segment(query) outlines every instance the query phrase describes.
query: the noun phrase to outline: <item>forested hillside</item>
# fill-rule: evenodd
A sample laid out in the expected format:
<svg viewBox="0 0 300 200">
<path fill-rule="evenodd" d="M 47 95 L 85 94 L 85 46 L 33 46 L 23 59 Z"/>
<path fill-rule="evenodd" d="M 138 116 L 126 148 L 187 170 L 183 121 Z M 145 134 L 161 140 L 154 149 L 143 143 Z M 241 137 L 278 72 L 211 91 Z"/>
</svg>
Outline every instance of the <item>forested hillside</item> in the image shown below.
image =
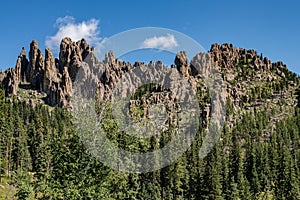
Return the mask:
<svg viewBox="0 0 300 200">
<path fill-rule="evenodd" d="M 137 174 L 121 172 L 105 166 L 93 156 L 83 144 L 74 124 L 74 120 L 66 105 L 65 96 L 62 101 L 51 101 L 53 88 L 57 86 L 54 79 L 47 83 L 46 96 L 41 97 L 44 86 L 40 88 L 32 87 L 32 82 L 17 79 L 13 94 L 6 94 L 8 88 L 0 89 L 0 199 L 141 199 L 296 199 L 300 199 L 300 118 L 299 77 L 288 70 L 284 63 L 271 63 L 268 59 L 250 50 L 238 49 L 226 44 L 224 45 L 213 45 L 210 53 L 217 64 L 227 88 L 226 118 L 220 139 L 209 154 L 202 159 L 199 154 L 209 119 L 210 95 L 199 78 L 196 82 L 198 102 L 203 113 L 198 132 L 190 148 L 174 163 L 157 171 Z M 117 130 L 114 118 L 108 116 L 102 125 L 110 139 L 119 146 L 130 151 L 147 152 L 163 147 L 173 135 L 167 131 L 160 136 L 153 136 L 148 140 L 133 140 Z M 132 66 L 119 62 L 113 57 L 109 57 L 111 63 L 107 64 L 106 72 L 101 84 L 112 86 L 118 79 L 117 74 L 125 73 Z M 153 95 L 163 92 L 153 89 L 152 85 L 147 85 L 134 95 L 133 100 L 138 100 L 144 96 L 148 99 Z M 179 53 L 175 60 L 178 69 L 183 75 L 190 65 Z M 143 108 L 137 103 L 132 112 L 135 117 L 143 115 Z M 56 80 L 64 90 L 57 92 L 66 94 L 67 79 Z M 63 77 L 73 77 L 67 74 L 68 68 L 60 68 Z M 186 74 L 194 81 L 198 77 L 191 72 Z M 72 64 L 68 63 L 68 67 L 72 68 Z"/>
<path fill-rule="evenodd" d="M 90 156 L 80 141 L 75 129 L 72 125 L 70 114 L 62 108 L 56 108 L 51 111 L 45 106 L 32 107 L 15 99 L 11 100 L 5 100 L 3 90 L 1 90 L 1 108 L 0 112 L 1 126 L 1 199 L 11 198 L 14 193 L 19 199 L 299 199 L 300 153 L 299 147 L 300 117 L 300 111 L 298 107 L 293 114 L 279 121 L 276 125 L 277 129 L 267 138 L 260 137 L 268 125 L 270 117 L 269 112 L 253 112 L 243 116 L 242 120 L 230 131 L 227 125 L 225 125 L 221 140 L 205 159 L 198 159 L 198 149 L 201 144 L 201 131 L 193 143 L 191 149 L 187 152 L 175 163 L 158 171 L 144 174 L 132 174 L 119 172 L 106 167 L 101 163 Z M 125 144 L 131 141 L 119 141 Z M 149 148 L 155 148 L 154 144 Z"/>
</svg>

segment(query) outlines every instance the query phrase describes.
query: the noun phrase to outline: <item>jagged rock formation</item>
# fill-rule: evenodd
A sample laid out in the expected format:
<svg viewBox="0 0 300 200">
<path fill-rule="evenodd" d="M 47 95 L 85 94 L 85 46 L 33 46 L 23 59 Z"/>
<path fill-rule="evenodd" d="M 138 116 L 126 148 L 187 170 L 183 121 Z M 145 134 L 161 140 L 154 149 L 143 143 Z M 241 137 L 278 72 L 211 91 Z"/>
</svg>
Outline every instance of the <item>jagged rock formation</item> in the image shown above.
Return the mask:
<svg viewBox="0 0 300 200">
<path fill-rule="evenodd" d="M 112 51 L 110 51 L 105 55 L 104 68 L 105 69 L 102 77 L 101 78 L 101 82 L 102 86 L 99 87 L 102 87 L 107 88 L 109 91 L 109 88 L 114 88 L 115 85 L 118 79 L 132 68 L 131 64 L 128 62 L 122 62 L 117 59 Z"/>
<path fill-rule="evenodd" d="M 254 80 L 259 83 L 267 82 L 272 83 L 279 82 L 287 76 L 291 77 L 294 76 L 288 69 L 286 65 L 281 62 L 272 63 L 267 57 L 263 57 L 262 54 L 258 55 L 256 51 L 252 50 L 246 50 L 242 48 L 234 48 L 232 44 L 225 44 L 221 45 L 217 44 L 213 44 L 211 48 L 210 53 L 211 57 L 219 71 L 223 72 L 224 80 L 230 83 L 231 87 L 228 87 L 228 93 L 233 97 L 235 102 L 238 104 L 240 103 L 241 99 L 249 99 L 250 95 L 245 93 L 242 89 L 248 88 L 250 83 Z"/>
<path fill-rule="evenodd" d="M 5 90 L 5 94 L 7 95 L 12 94 L 16 94 L 18 89 L 19 81 L 19 77 L 18 77 L 15 69 L 9 68 L 9 69 L 5 71 L 2 82 L 2 86 Z"/>
<path fill-rule="evenodd" d="M 181 51 L 178 53 L 177 54 L 175 58 L 175 62 L 174 60 L 177 70 L 182 73 L 183 76 L 188 78 L 190 74 L 191 71 L 185 51 Z"/>
<path fill-rule="evenodd" d="M 161 65 L 161 62 L 151 62 L 147 65 L 137 62 L 133 66 L 129 63 L 118 60 L 112 51 L 107 53 L 104 61 L 99 62 L 93 51 L 93 48 L 88 45 L 84 39 L 74 42 L 69 38 L 64 38 L 61 43 L 59 56 L 58 60 L 54 57 L 50 49 L 45 49 L 45 57 L 39 48 L 37 41 L 33 40 L 30 45 L 29 58 L 26 58 L 26 52 L 23 47 L 19 56 L 18 56 L 15 69 L 8 69 L 4 73 L 0 73 L 0 80 L 5 91 L 6 95 L 18 95 L 18 90 L 23 89 L 32 89 L 39 93 L 44 95 L 43 101 L 50 106 L 67 106 L 72 95 L 72 84 L 75 80 L 79 70 L 81 70 L 80 76 L 82 80 L 86 82 L 92 87 L 97 87 L 97 98 L 100 100 L 107 100 L 111 98 L 112 91 L 116 86 L 121 77 L 134 68 L 142 66 L 145 67 L 151 67 Z M 253 50 L 246 50 L 242 48 L 236 48 L 229 44 L 213 44 L 208 53 L 199 53 L 189 62 L 184 51 L 179 52 L 176 56 L 174 62 L 175 66 L 170 66 L 174 70 L 178 70 L 189 83 L 194 91 L 208 92 L 207 83 L 203 82 L 203 78 L 209 77 L 213 69 L 217 69 L 222 75 L 223 80 L 226 84 L 227 89 L 227 93 L 234 105 L 235 110 L 246 106 L 246 109 L 250 109 L 261 103 L 251 97 L 251 92 L 259 87 L 263 87 L 269 83 L 271 88 L 276 84 L 282 84 L 282 79 L 291 79 L 292 74 L 282 62 L 271 63 L 269 59 L 258 54 Z M 153 93 L 152 97 L 149 97 L 149 103 L 154 99 L 158 102 L 163 101 L 164 95 Z M 201 105 L 206 120 L 209 116 L 210 112 L 209 103 Z M 272 96 L 276 99 L 278 94 L 267 94 Z M 133 105 L 140 105 L 141 102 L 132 102 Z M 292 85 L 297 86 L 291 81 L 286 84 Z M 94 91 L 85 88 L 86 93 Z M 253 79 L 257 83 L 253 85 Z"/>
<path fill-rule="evenodd" d="M 26 80 L 30 82 L 33 88 L 40 90 L 42 89 L 42 82 L 44 67 L 44 58 L 42 53 L 38 46 L 38 44 L 36 40 L 33 40 L 30 45 L 29 58 L 29 64 L 26 69 Z"/>
<path fill-rule="evenodd" d="M 29 63 L 29 62 L 26 57 L 26 52 L 24 47 L 23 47 L 21 52 L 19 56 L 18 57 L 16 65 L 17 78 L 18 76 L 22 82 L 26 82 L 26 70 Z"/>
<path fill-rule="evenodd" d="M 74 80 L 78 69 L 81 63 L 89 53 L 94 50 L 88 45 L 84 39 L 74 43 L 70 38 L 64 38 L 61 42 L 59 59 L 55 59 L 50 49 L 45 49 L 45 58 L 38 46 L 38 42 L 34 40 L 30 43 L 29 59 L 26 58 L 26 52 L 24 46 L 17 60 L 15 69 L 9 69 L 4 72 L 2 76 L 2 85 L 7 95 L 17 95 L 19 87 L 36 90 L 41 93 L 45 93 L 46 95 L 44 101 L 51 106 L 67 106 L 69 100 L 72 94 L 72 80 Z"/>
<path fill-rule="evenodd" d="M 60 47 L 59 59 L 55 59 L 50 49 L 46 49 L 44 57 L 36 41 L 31 41 L 29 53 L 29 59 L 26 58 L 26 52 L 24 47 L 17 59 L 15 69 L 8 69 L 4 72 L 0 72 L 0 80 L 7 96 L 16 95 L 19 100 L 23 100 L 33 105 L 39 102 L 43 102 L 51 106 L 70 107 L 70 98 L 78 93 L 74 92 L 73 83 L 81 85 L 79 94 L 94 98 L 95 94 L 100 107 L 105 102 L 112 100 L 113 93 L 117 91 L 122 95 L 135 90 L 142 81 L 142 77 L 134 77 L 129 74 L 138 68 L 144 76 L 159 77 L 160 73 L 167 69 L 172 72 L 179 72 L 180 76 L 188 82 L 198 101 L 201 112 L 202 125 L 206 127 L 211 120 L 221 114 L 215 110 L 226 106 L 226 124 L 231 127 L 240 120 L 245 112 L 258 112 L 264 110 L 274 114 L 270 119 L 270 127 L 262 135 L 263 139 L 270 135 L 270 130 L 274 130 L 276 122 L 294 112 L 294 108 L 300 105 L 299 79 L 296 74 L 289 71 L 286 65 L 281 62 L 272 63 L 268 58 L 258 55 L 256 51 L 237 48 L 230 44 L 213 44 L 208 53 L 199 53 L 192 58 L 190 64 L 184 51 L 180 51 L 175 57 L 174 64 L 169 68 L 163 65 L 161 61 L 146 63 L 136 62 L 132 65 L 128 62 L 124 62 L 117 59 L 112 51 L 106 53 L 104 61 L 99 61 L 93 52 L 93 48 L 88 45 L 84 39 L 74 43 L 70 38 L 63 38 Z M 177 100 L 172 92 L 158 86 L 136 99 L 130 99 L 128 113 L 135 120 L 151 121 L 163 129 L 169 125 L 178 128 L 178 117 L 181 107 L 176 104 Z M 211 88 L 211 80 L 216 70 L 220 76 L 218 85 L 226 89 L 225 94 L 216 96 L 215 88 Z M 158 105 L 168 116 L 162 120 L 152 120 L 152 105 Z M 210 101 L 211 97 L 221 100 L 218 105 Z M 117 84 L 123 81 L 128 83 L 125 89 Z M 183 93 L 188 90 L 181 83 L 177 87 L 182 89 Z M 152 70 L 150 74 L 144 73 L 146 68 Z"/>
<path fill-rule="evenodd" d="M 51 50 L 47 48 L 45 51 L 45 64 L 43 80 L 42 86 L 42 90 L 46 92 L 47 93 L 49 93 L 52 82 L 58 82 L 57 71 L 58 70 L 56 66 L 55 59 L 52 54 Z"/>
<path fill-rule="evenodd" d="M 267 57 L 263 57 L 262 54 L 258 55 L 256 51 L 251 49 L 252 50 L 248 50 L 241 48 L 236 48 L 231 44 L 223 44 L 221 45 L 217 44 L 213 44 L 210 51 L 209 51 L 212 59 L 220 69 L 224 69 L 231 70 L 233 69 L 238 65 L 236 64 L 247 65 L 250 69 L 264 71 L 272 70 L 276 71 L 276 74 L 282 76 L 280 77 L 284 77 L 288 70 L 286 65 L 281 62 L 279 62 L 271 63 L 271 62 Z"/>
<path fill-rule="evenodd" d="M 299 100 L 299 95 L 296 91 L 299 86 L 299 78 L 296 74 L 289 71 L 286 65 L 281 62 L 277 62 L 273 63 L 267 58 L 257 54 L 257 52 L 253 50 L 246 50 L 242 48 L 236 48 L 229 44 L 213 44 L 210 51 L 209 50 L 212 59 L 215 63 L 217 68 L 221 72 L 223 79 L 226 83 L 228 98 L 227 96 L 227 101 L 233 103 L 232 112 L 259 112 L 267 109 L 271 113 L 275 113 L 270 120 L 270 126 L 274 126 L 270 129 L 274 130 L 276 122 L 294 112 L 294 109 L 297 105 L 297 97 Z M 231 128 L 241 115 L 235 116 L 231 113 L 228 113 L 228 123 Z M 270 132 L 264 134 L 264 137 L 270 135 Z"/>
<path fill-rule="evenodd" d="M 18 89 L 18 84 L 19 86 L 20 82 L 25 80 L 26 79 L 25 77 L 26 73 L 25 72 L 28 65 L 28 61 L 26 57 L 26 52 L 23 46 L 21 53 L 18 57 L 16 64 L 16 68 L 14 69 L 11 68 L 7 70 L 3 73 L 1 73 L 1 76 L 0 80 L 5 91 L 6 95 L 12 94 L 16 94 Z"/>
</svg>

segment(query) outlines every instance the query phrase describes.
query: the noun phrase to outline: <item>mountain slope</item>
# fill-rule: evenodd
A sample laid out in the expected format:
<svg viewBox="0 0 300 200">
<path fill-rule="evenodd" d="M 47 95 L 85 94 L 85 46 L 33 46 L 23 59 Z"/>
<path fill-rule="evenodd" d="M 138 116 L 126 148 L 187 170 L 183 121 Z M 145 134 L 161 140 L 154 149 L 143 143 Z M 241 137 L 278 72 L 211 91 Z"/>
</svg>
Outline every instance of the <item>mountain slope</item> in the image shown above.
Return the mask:
<svg viewBox="0 0 300 200">
<path fill-rule="evenodd" d="M 98 61 L 93 52 L 84 40 L 73 42 L 66 37 L 62 42 L 59 59 L 53 58 L 51 51 L 46 49 L 44 58 L 35 41 L 31 42 L 28 61 L 24 48 L 18 58 L 15 69 L 9 69 L 0 75 L 3 89 L 0 95 L 0 139 L 1 182 L 8 183 L 18 189 L 15 194 L 19 199 L 192 199 L 299 199 L 300 153 L 300 95 L 299 91 L 300 79 L 281 62 L 272 63 L 269 59 L 257 54 L 254 50 L 247 50 L 234 47 L 230 44 L 214 44 L 208 53 L 213 64 L 208 66 L 217 69 L 227 98 L 222 103 L 226 108 L 225 122 L 220 137 L 211 151 L 203 158 L 199 153 L 204 141 L 210 121 L 214 120 L 212 99 L 214 94 L 204 77 L 211 74 L 210 68 L 199 70 L 196 63 L 207 55 L 199 53 L 189 64 L 184 52 L 179 52 L 176 56 L 172 68 L 166 67 L 160 62 L 146 64 L 137 62 L 133 65 L 118 60 L 112 52 L 108 52 L 104 61 Z M 138 174 L 122 172 L 109 168 L 96 159 L 93 153 L 83 140 L 75 125 L 74 117 L 69 112 L 72 108 L 69 103 L 76 77 L 84 69 L 83 80 L 98 89 L 91 90 L 97 94 L 98 109 L 108 105 L 108 111 L 112 94 L 124 76 L 135 69 L 143 67 L 164 69 L 177 72 L 188 82 L 195 93 L 200 111 L 199 129 L 190 148 L 174 163 L 159 170 L 152 172 Z M 161 125 L 166 128 L 149 138 L 139 138 L 131 137 L 118 130 L 117 119 L 107 112 L 101 124 L 108 138 L 119 147 L 134 152 L 147 152 L 163 148 L 175 135 L 181 108 L 172 97 L 172 91 L 162 85 L 147 84 L 138 88 L 130 99 L 129 112 L 132 119 L 141 122 L 148 122 L 150 117 L 149 112 L 154 104 L 161 105 L 162 111 L 166 106 L 168 115 Z M 135 82 L 129 76 L 128 81 Z"/>
</svg>

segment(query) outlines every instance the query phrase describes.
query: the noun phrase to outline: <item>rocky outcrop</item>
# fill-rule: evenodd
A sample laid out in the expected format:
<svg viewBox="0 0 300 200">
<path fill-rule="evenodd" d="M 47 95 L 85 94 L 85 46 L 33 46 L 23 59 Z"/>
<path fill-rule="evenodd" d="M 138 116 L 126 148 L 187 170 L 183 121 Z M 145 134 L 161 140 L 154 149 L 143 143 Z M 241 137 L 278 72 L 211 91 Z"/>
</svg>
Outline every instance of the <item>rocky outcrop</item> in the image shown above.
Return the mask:
<svg viewBox="0 0 300 200">
<path fill-rule="evenodd" d="M 62 84 L 61 90 L 62 88 L 62 95 L 61 93 L 62 98 L 61 99 L 62 105 L 67 105 L 68 101 L 68 99 L 69 101 L 72 95 L 72 81 L 70 75 L 69 76 L 69 71 L 67 67 L 64 67 L 63 75 L 62 77 L 62 81 L 61 86 Z"/>
<path fill-rule="evenodd" d="M 24 47 L 23 47 L 19 56 L 18 57 L 16 64 L 16 74 L 18 78 L 21 82 L 26 82 L 26 73 L 27 67 L 29 63 L 29 62 L 26 57 L 26 52 Z"/>
<path fill-rule="evenodd" d="M 17 95 L 20 86 L 33 89 L 46 95 L 43 101 L 52 106 L 67 106 L 72 94 L 72 83 L 74 83 L 79 72 L 80 79 L 84 81 L 91 88 L 97 88 L 97 92 L 99 100 L 106 100 L 111 98 L 112 91 L 116 86 L 121 77 L 134 68 L 141 67 L 145 67 L 162 66 L 161 62 L 150 62 L 147 66 L 143 63 L 137 62 L 133 65 L 128 62 L 124 62 L 117 59 L 112 51 L 108 52 L 105 56 L 105 60 L 100 62 L 95 55 L 93 48 L 89 46 L 84 39 L 74 42 L 69 38 L 65 38 L 61 41 L 59 57 L 55 59 L 50 49 L 45 49 L 45 58 L 39 48 L 37 41 L 33 40 L 30 45 L 29 56 L 27 60 L 25 48 L 22 48 L 20 55 L 18 56 L 15 69 L 9 69 L 0 74 L 0 79 L 3 87 L 7 95 Z M 178 52 L 175 58 L 174 63 L 171 67 L 172 70 L 178 70 L 183 77 L 189 82 L 195 92 L 199 86 L 198 81 L 211 75 L 213 69 L 222 72 L 224 81 L 232 83 L 227 89 L 227 93 L 231 95 L 238 105 L 243 99 L 248 99 L 247 95 L 241 92 L 242 84 L 234 84 L 236 76 L 245 76 L 245 79 L 254 78 L 260 81 L 273 81 L 279 78 L 288 76 L 289 71 L 286 66 L 282 62 L 272 63 L 268 58 L 258 55 L 256 51 L 233 47 L 231 44 L 213 44 L 209 53 L 199 53 L 189 62 L 185 51 Z M 266 72 L 265 74 L 261 73 L 253 73 L 252 78 L 245 69 L 249 69 L 253 72 Z M 83 88 L 82 92 L 94 94 L 94 90 Z M 247 85 L 247 80 L 243 81 Z M 266 73 L 271 71 L 275 73 Z"/>
<path fill-rule="evenodd" d="M 50 90 L 50 86 L 51 87 L 53 82 L 59 82 L 58 74 L 57 69 L 56 62 L 55 64 L 55 59 L 52 54 L 51 50 L 47 48 L 45 51 L 45 66 L 44 70 L 43 79 L 42 90 L 48 94 L 49 94 Z"/>
<path fill-rule="evenodd" d="M 219 68 L 226 69 L 232 69 L 238 66 L 237 65 L 237 64 L 244 65 L 251 69 L 256 70 L 268 71 L 269 70 L 278 70 L 278 71 L 286 73 L 288 70 L 287 71 L 287 66 L 281 62 L 271 63 L 271 62 L 267 57 L 263 57 L 262 54 L 258 55 L 256 51 L 252 49 L 248 50 L 247 50 L 243 48 L 235 48 L 232 44 L 228 44 L 226 43 L 221 45 L 219 44 L 214 44 L 211 46 L 211 50 L 209 52 L 213 61 L 214 61 Z"/>
<path fill-rule="evenodd" d="M 5 90 L 6 95 L 12 94 L 16 94 L 18 90 L 19 83 L 26 80 L 26 70 L 29 63 L 26 57 L 26 52 L 24 48 L 25 47 L 23 47 L 21 52 L 17 59 L 16 65 L 15 69 L 10 68 L 4 72 L 1 72 L 0 82 L 2 83 L 2 86 Z"/>
<path fill-rule="evenodd" d="M 33 40 L 30 45 L 29 58 L 29 64 L 27 68 L 26 77 L 27 81 L 29 81 L 30 82 L 32 87 L 40 91 L 42 91 L 42 84 L 44 69 L 44 58 L 42 53 L 38 46 L 38 42 L 35 40 Z"/>
<path fill-rule="evenodd" d="M 18 77 L 15 69 L 9 68 L 9 69 L 5 71 L 5 73 L 4 77 L 2 81 L 2 86 L 5 90 L 5 93 L 7 97 L 10 94 L 16 94 L 18 89 L 19 82 L 19 78 Z"/>
<path fill-rule="evenodd" d="M 183 76 L 188 78 L 190 75 L 191 71 L 185 51 L 180 51 L 176 56 L 174 61 L 177 69 Z"/>
<path fill-rule="evenodd" d="M 216 65 L 226 83 L 227 98 L 231 112 L 250 110 L 256 112 L 263 110 L 267 107 L 270 111 L 279 105 L 294 106 L 299 104 L 299 93 L 294 92 L 299 84 L 299 79 L 296 74 L 291 72 L 283 62 L 277 62 L 273 63 L 267 58 L 253 50 L 248 50 L 241 48 L 236 48 L 229 44 L 213 44 L 210 53 L 212 60 L 216 62 Z M 228 114 L 228 118 L 230 126 L 233 126 L 235 119 Z M 284 111 L 280 110 L 282 113 L 290 111 Z M 272 121 L 271 124 L 275 125 Z M 278 115 L 285 116 L 280 114 Z"/>
<path fill-rule="evenodd" d="M 16 95 L 20 86 L 35 90 L 41 93 L 45 93 L 47 96 L 43 99 L 46 103 L 52 106 L 67 106 L 69 100 L 72 94 L 72 81 L 74 81 L 78 70 L 82 64 L 84 59 L 90 55 L 94 50 L 86 43 L 85 38 L 77 42 L 73 42 L 70 38 L 64 38 L 61 43 L 60 50 L 59 59 L 55 59 L 50 49 L 45 49 L 45 58 L 38 46 L 38 42 L 34 39 L 30 44 L 29 57 L 27 60 L 25 48 L 23 47 L 19 56 L 18 56 L 15 69 L 9 69 L 2 73 L 1 74 L 1 81 L 2 85 L 5 90 L 6 95 Z"/>
<path fill-rule="evenodd" d="M 62 78 L 58 82 L 54 81 L 48 86 L 47 91 L 47 97 L 45 100 L 48 105 L 53 106 L 65 107 L 68 106 L 70 98 L 72 95 L 72 82 L 69 75 L 67 66 L 65 67 L 63 71 Z"/>
<path fill-rule="evenodd" d="M 64 67 L 67 67 L 71 80 L 74 81 L 76 77 L 76 75 L 81 65 L 81 64 L 88 55 L 89 53 L 93 52 L 93 48 L 92 48 L 88 45 L 87 44 L 85 39 L 83 39 L 77 42 L 71 42 L 73 41 L 69 38 L 64 38 L 61 43 L 60 48 L 59 59 L 60 73 L 63 73 Z"/>
<path fill-rule="evenodd" d="M 128 62 L 122 62 L 117 59 L 112 51 L 109 51 L 105 56 L 105 62 L 104 60 L 105 66 L 105 70 L 102 78 L 103 82 L 104 85 L 108 85 L 109 87 L 113 88 L 119 78 L 120 77 L 132 68 L 131 64 Z"/>
</svg>

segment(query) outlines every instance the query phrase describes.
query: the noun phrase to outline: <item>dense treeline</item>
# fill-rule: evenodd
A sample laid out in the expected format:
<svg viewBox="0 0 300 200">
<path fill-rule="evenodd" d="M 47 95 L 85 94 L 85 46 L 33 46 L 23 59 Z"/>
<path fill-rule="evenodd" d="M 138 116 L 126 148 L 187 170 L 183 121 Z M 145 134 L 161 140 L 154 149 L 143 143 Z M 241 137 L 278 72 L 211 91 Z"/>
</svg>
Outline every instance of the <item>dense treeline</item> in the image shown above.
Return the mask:
<svg viewBox="0 0 300 200">
<path fill-rule="evenodd" d="M 267 128 L 271 117 L 269 111 L 251 111 L 243 114 L 240 121 L 232 127 L 224 126 L 222 137 L 213 150 L 203 159 L 199 159 L 199 151 L 205 131 L 201 129 L 190 149 L 173 164 L 158 171 L 141 174 L 133 174 L 120 172 L 110 169 L 92 157 L 82 144 L 73 124 L 71 115 L 63 109 L 55 108 L 51 110 L 46 106 L 38 105 L 33 108 L 25 103 L 21 103 L 15 99 L 6 100 L 1 89 L 0 96 L 0 182 L 7 181 L 18 189 L 15 195 L 20 199 L 281 199 L 300 199 L 300 149 L 300 140 L 299 136 L 300 128 L 300 111 L 298 107 L 294 114 L 278 122 L 275 129 Z M 132 143 L 128 138 L 123 138 L 113 129 L 114 123 L 107 123 L 107 130 L 111 130 L 112 138 L 124 145 Z M 143 147 L 143 151 L 158 148 L 165 144 L 156 138 L 152 138 L 149 146 Z"/>
</svg>

